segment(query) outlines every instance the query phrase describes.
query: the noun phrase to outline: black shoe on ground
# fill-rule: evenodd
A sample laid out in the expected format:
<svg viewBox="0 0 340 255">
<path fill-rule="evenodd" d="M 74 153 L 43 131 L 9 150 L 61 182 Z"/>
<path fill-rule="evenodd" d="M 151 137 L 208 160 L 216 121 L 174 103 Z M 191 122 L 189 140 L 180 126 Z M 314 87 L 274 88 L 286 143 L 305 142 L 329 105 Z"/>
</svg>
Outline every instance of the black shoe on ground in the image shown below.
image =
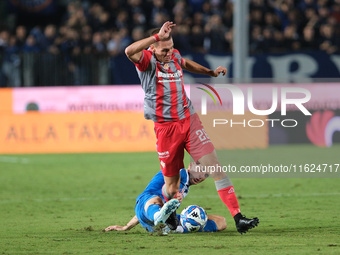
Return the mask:
<svg viewBox="0 0 340 255">
<path fill-rule="evenodd" d="M 179 222 L 178 221 L 177 215 L 175 210 L 169 217 L 166 221 L 166 225 L 172 230 L 176 230 Z"/>
<path fill-rule="evenodd" d="M 247 218 L 240 213 L 239 213 L 235 215 L 234 218 L 236 226 L 238 232 L 242 234 L 247 232 L 248 230 L 253 228 L 257 226 L 259 224 L 259 220 L 257 217 L 250 219 Z"/>
</svg>

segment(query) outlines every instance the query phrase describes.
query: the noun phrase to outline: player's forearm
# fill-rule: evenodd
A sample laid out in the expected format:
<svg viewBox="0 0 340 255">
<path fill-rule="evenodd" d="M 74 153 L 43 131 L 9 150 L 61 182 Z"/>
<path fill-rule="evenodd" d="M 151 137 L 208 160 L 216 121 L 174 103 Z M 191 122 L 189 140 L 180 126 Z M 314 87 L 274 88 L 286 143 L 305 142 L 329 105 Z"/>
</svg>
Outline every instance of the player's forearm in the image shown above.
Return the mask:
<svg viewBox="0 0 340 255">
<path fill-rule="evenodd" d="M 217 227 L 217 230 L 220 231 L 221 231 L 228 227 L 227 226 L 226 221 L 224 217 L 219 215 L 208 215 L 208 220 L 210 220 L 214 221 Z"/>
<path fill-rule="evenodd" d="M 145 49 L 147 48 L 152 44 L 156 42 L 156 40 L 154 36 L 150 36 L 150 37 L 137 41 L 128 46 L 125 50 L 125 54 L 130 58 L 138 53 L 140 53 Z"/>
<path fill-rule="evenodd" d="M 212 76 L 214 76 L 214 70 L 209 69 L 191 60 L 187 59 L 185 59 L 185 62 L 183 66 L 182 67 L 186 70 L 190 72 L 195 73 Z"/>
<path fill-rule="evenodd" d="M 125 230 L 129 230 L 136 226 L 139 222 L 139 221 L 136 215 L 126 224 L 127 229 Z"/>
</svg>

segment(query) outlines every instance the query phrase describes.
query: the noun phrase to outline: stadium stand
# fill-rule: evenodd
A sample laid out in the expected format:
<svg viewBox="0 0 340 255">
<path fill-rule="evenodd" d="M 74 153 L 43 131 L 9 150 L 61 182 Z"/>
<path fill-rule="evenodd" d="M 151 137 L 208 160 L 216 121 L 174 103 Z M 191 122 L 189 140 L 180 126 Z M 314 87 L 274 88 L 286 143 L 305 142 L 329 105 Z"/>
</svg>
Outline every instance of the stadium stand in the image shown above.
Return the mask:
<svg viewBox="0 0 340 255">
<path fill-rule="evenodd" d="M 175 46 L 182 53 L 232 54 L 233 22 L 233 0 L 180 0 L 176 1 L 154 0 L 93 0 L 75 1 L 65 0 L 61 1 L 47 0 L 45 8 L 38 6 L 32 11 L 26 6 L 15 5 L 18 1 L 1 1 L 0 36 L 0 87 L 71 85 L 120 84 L 119 77 L 113 77 L 110 70 L 119 64 L 115 58 L 124 54 L 125 47 L 132 42 L 144 37 L 149 29 L 161 26 L 165 20 L 173 20 L 177 25 L 173 35 Z M 328 54 L 339 53 L 340 37 L 340 0 L 249 0 L 249 44 L 250 54 L 278 53 L 300 51 L 320 50 Z"/>
</svg>

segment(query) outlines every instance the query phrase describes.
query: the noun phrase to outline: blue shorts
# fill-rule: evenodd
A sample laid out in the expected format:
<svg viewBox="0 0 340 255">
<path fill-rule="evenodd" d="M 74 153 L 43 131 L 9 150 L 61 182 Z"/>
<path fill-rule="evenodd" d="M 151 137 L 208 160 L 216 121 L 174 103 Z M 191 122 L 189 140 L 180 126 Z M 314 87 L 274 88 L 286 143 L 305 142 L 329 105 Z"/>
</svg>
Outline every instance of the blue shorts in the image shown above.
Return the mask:
<svg viewBox="0 0 340 255">
<path fill-rule="evenodd" d="M 148 231 L 149 232 L 154 232 L 154 222 L 149 220 L 145 211 L 145 205 L 147 201 L 154 197 L 158 197 L 158 195 L 152 194 L 148 192 L 143 192 L 137 199 L 136 201 L 135 210 L 136 215 L 142 227 Z"/>
</svg>

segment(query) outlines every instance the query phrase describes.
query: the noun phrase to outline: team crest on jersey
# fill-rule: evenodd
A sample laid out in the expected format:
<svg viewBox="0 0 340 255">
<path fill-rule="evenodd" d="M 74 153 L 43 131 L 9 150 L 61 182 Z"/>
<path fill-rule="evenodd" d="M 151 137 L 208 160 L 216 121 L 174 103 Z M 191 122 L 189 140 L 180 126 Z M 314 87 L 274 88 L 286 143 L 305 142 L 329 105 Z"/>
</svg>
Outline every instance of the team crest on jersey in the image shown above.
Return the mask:
<svg viewBox="0 0 340 255">
<path fill-rule="evenodd" d="M 163 68 L 166 70 L 170 69 L 169 68 L 169 64 L 165 63 L 167 64 L 164 64 Z"/>
</svg>

